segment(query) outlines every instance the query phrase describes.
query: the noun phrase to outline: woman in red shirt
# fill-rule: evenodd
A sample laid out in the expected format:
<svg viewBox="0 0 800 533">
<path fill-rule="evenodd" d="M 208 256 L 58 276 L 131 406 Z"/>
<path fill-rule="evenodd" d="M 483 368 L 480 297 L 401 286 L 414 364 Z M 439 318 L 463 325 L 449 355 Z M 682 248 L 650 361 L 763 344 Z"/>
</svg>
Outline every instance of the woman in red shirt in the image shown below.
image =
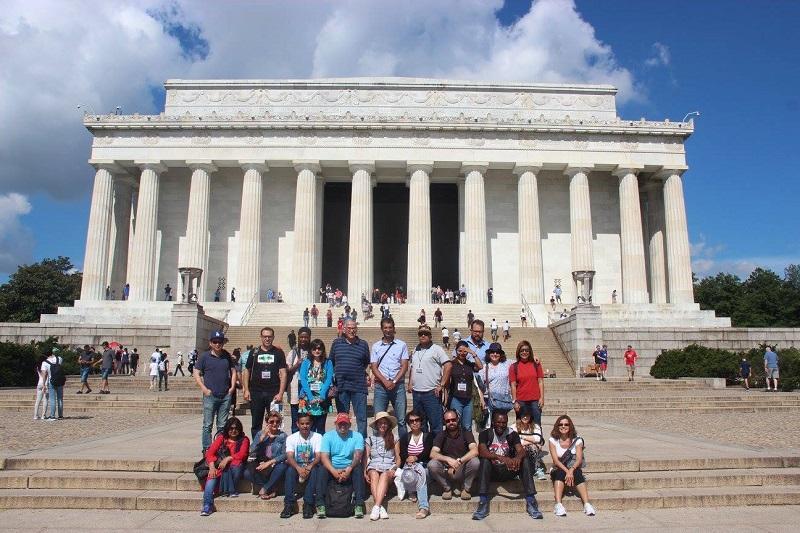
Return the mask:
<svg viewBox="0 0 800 533">
<path fill-rule="evenodd" d="M 527 340 L 523 340 L 517 345 L 516 356 L 517 361 L 509 367 L 509 379 L 514 410 L 518 414 L 523 406 L 527 406 L 531 411 L 535 423 L 541 426 L 541 412 L 544 402 L 544 376 L 541 363 L 535 360 L 531 344 Z"/>
<path fill-rule="evenodd" d="M 209 516 L 214 510 L 213 501 L 216 490 L 219 484 L 221 494 L 238 497 L 237 485 L 242 475 L 249 451 L 250 441 L 244 433 L 241 421 L 235 417 L 231 417 L 227 421 L 221 433 L 218 434 L 206 452 L 205 457 L 209 467 L 209 474 L 204 488 L 203 503 L 201 516 Z"/>
</svg>

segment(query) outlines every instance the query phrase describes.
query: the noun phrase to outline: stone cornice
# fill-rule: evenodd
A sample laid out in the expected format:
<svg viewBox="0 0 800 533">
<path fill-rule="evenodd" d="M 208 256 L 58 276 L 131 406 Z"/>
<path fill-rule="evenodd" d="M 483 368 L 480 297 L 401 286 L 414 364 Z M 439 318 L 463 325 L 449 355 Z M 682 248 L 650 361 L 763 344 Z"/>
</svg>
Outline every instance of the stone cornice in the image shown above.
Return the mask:
<svg viewBox="0 0 800 533">
<path fill-rule="evenodd" d="M 300 172 L 304 170 L 310 170 L 312 173 L 317 174 L 321 172 L 321 166 L 318 160 L 293 160 L 292 165 L 295 171 Z"/>
<path fill-rule="evenodd" d="M 564 174 L 571 178 L 575 175 L 579 173 L 583 173 L 587 175 L 594 169 L 593 165 L 578 165 L 568 164 L 564 170 Z"/>
<path fill-rule="evenodd" d="M 369 174 L 373 174 L 375 171 L 375 161 L 368 161 L 356 160 L 354 161 L 348 161 L 348 164 L 350 172 L 354 173 L 361 170 L 368 172 Z"/>
<path fill-rule="evenodd" d="M 544 165 L 543 163 L 539 162 L 525 162 L 521 163 L 516 163 L 513 169 L 513 174 L 520 175 L 527 172 L 531 172 L 535 174 L 539 173 Z"/>
</svg>

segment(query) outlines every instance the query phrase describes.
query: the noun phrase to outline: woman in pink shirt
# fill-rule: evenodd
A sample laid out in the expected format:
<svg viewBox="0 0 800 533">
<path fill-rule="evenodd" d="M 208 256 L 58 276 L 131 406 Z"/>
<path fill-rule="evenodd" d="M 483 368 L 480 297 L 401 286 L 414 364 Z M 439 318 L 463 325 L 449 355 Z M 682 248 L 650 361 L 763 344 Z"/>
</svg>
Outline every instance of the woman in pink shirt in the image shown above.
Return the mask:
<svg viewBox="0 0 800 533">
<path fill-rule="evenodd" d="M 248 437 L 244 433 L 241 421 L 235 417 L 230 417 L 226 423 L 221 433 L 218 434 L 206 452 L 205 457 L 209 467 L 209 474 L 204 488 L 203 503 L 201 516 L 209 516 L 214 510 L 213 501 L 218 484 L 221 494 L 238 497 L 237 484 L 241 478 L 244 466 L 247 460 L 250 444 Z"/>
</svg>

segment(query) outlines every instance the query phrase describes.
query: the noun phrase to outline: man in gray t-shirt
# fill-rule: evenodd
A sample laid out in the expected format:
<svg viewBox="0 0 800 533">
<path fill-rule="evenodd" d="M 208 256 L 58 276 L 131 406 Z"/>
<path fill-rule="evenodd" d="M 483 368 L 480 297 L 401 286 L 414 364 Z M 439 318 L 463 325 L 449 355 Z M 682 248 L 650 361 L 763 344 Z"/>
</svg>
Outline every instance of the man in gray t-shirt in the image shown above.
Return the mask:
<svg viewBox="0 0 800 533">
<path fill-rule="evenodd" d="M 441 400 L 442 391 L 449 378 L 451 365 L 449 357 L 442 348 L 432 342 L 431 330 L 429 326 L 423 325 L 418 328 L 419 343 L 411 357 L 409 377 L 407 384 L 407 390 L 412 393 L 414 409 L 425 413 L 430 433 L 439 433 L 442 429 L 442 423 L 443 410 Z"/>
<path fill-rule="evenodd" d="M 110 394 L 108 378 L 113 369 L 115 350 L 110 348 L 109 343 L 106 341 L 102 343 L 103 351 L 100 362 L 101 364 L 101 384 L 99 394 Z"/>
</svg>

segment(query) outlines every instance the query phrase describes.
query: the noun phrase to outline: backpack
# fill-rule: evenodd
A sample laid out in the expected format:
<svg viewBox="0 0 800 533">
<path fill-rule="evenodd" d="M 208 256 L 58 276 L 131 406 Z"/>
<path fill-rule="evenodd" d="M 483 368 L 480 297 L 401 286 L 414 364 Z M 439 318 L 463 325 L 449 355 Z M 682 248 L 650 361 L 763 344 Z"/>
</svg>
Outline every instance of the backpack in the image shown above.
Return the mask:
<svg viewBox="0 0 800 533">
<path fill-rule="evenodd" d="M 330 517 L 348 517 L 352 516 L 354 512 L 353 495 L 354 490 L 352 482 L 343 484 L 333 480 L 328 483 L 326 498 L 326 514 Z"/>
<path fill-rule="evenodd" d="M 54 387 L 59 387 L 64 386 L 66 382 L 66 376 L 62 364 L 62 359 L 56 356 L 56 363 L 50 363 L 50 381 Z"/>
</svg>

